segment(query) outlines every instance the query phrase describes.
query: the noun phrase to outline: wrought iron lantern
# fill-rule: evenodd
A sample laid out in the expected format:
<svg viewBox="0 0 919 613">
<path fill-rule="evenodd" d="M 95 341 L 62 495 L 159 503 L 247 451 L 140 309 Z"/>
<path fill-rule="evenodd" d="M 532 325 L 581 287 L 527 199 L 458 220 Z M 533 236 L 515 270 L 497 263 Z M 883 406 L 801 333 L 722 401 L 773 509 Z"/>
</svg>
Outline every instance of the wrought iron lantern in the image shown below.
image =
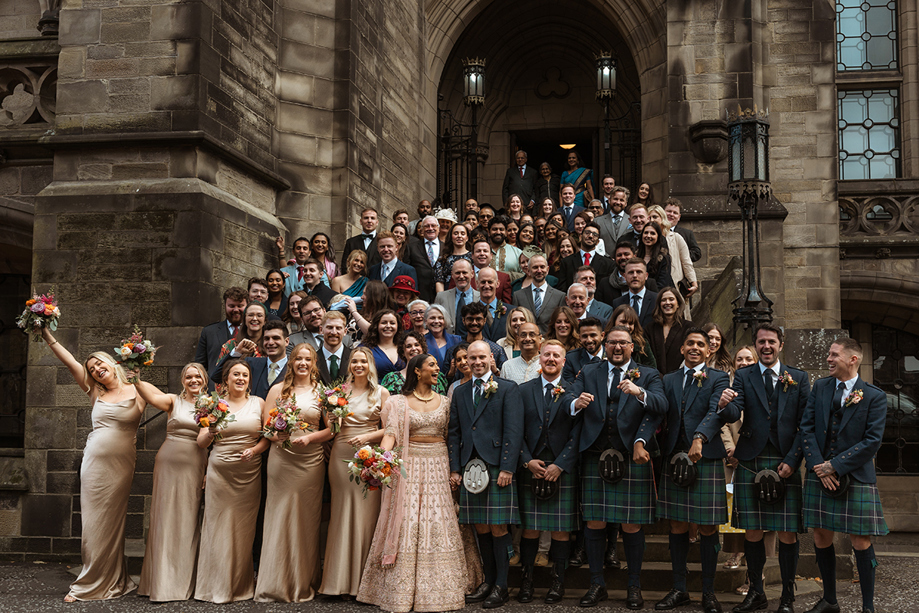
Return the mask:
<svg viewBox="0 0 919 613">
<path fill-rule="evenodd" d="M 612 58 L 611 52 L 607 51 L 603 51 L 596 55 L 597 84 L 596 99 L 602 103 L 611 100 L 615 94 L 616 90 L 616 60 Z"/>
<path fill-rule="evenodd" d="M 485 59 L 473 58 L 467 58 L 462 60 L 464 68 L 464 102 L 466 106 L 476 107 L 484 104 L 485 98 Z"/>
</svg>

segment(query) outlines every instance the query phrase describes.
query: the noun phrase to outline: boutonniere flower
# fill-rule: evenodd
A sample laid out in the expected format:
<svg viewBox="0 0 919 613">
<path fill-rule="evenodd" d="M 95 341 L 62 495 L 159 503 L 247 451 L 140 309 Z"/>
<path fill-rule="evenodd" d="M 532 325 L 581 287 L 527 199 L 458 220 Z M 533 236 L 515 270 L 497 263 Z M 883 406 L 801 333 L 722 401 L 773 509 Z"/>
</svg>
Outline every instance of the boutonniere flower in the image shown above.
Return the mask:
<svg viewBox="0 0 919 613">
<path fill-rule="evenodd" d="M 794 387 L 799 384 L 793 379 L 791 375 L 788 371 L 784 371 L 778 378 L 778 383 L 783 385 L 783 391 L 787 393 L 789 386 Z"/>
<path fill-rule="evenodd" d="M 703 369 L 694 373 L 693 376 L 698 388 L 701 388 L 708 377 L 706 372 Z"/>
<path fill-rule="evenodd" d="M 639 368 L 635 368 L 628 370 L 625 374 L 626 378 L 630 380 L 630 381 L 634 381 L 640 378 L 641 374 Z"/>
<path fill-rule="evenodd" d="M 561 385 L 557 385 L 553 388 L 552 393 L 553 401 L 556 401 L 561 395 L 565 393 L 564 389 Z"/>
<path fill-rule="evenodd" d="M 864 390 L 858 389 L 860 390 L 853 390 L 846 398 L 844 403 L 844 407 L 848 407 L 859 403 L 863 398 L 864 394 Z"/>
<path fill-rule="evenodd" d="M 496 380 L 492 379 L 484 386 L 483 393 L 484 397 L 488 398 L 498 390 L 498 384 Z"/>
<path fill-rule="evenodd" d="M 498 318 L 503 317 L 507 313 L 507 309 L 504 303 L 499 301 L 498 305 L 495 310 L 495 316 Z"/>
</svg>

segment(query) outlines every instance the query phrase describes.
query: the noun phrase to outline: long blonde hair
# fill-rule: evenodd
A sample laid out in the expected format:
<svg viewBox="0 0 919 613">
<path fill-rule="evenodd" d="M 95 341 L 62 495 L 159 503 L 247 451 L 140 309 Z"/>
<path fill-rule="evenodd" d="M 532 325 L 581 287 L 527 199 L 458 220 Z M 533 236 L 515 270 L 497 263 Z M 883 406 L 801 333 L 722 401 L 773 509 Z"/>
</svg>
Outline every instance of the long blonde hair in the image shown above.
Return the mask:
<svg viewBox="0 0 919 613">
<path fill-rule="evenodd" d="M 294 361 L 301 350 L 306 349 L 312 354 L 312 361 L 310 371 L 310 381 L 314 386 L 319 382 L 318 359 L 318 353 L 314 347 L 307 343 L 299 343 L 293 349 L 288 359 L 287 370 L 282 385 L 280 396 L 281 400 L 290 397 L 294 383 L 295 375 Z"/>
<path fill-rule="evenodd" d="M 123 384 L 129 384 L 126 372 L 124 368 L 116 362 L 112 355 L 101 351 L 90 354 L 83 363 L 84 377 L 84 385 L 88 390 L 95 386 L 101 390 L 109 391 L 106 387 L 91 376 L 88 367 L 88 362 L 94 358 L 104 363 L 111 368 L 115 374 L 117 379 Z"/>
<path fill-rule="evenodd" d="M 184 378 L 188 369 L 193 368 L 197 369 L 203 378 L 203 388 L 206 394 L 209 383 L 209 376 L 204 366 L 196 362 L 190 362 L 185 365 L 181 371 L 180 380 L 183 386 L 183 390 L 177 395 L 184 400 L 187 398 L 184 382 Z"/>
<path fill-rule="evenodd" d="M 372 351 L 370 348 L 361 346 L 353 349 L 350 355 L 347 367 L 348 375 L 344 383 L 353 384 L 353 375 L 350 370 L 351 364 L 356 354 L 360 353 L 364 355 L 368 362 L 368 384 L 369 388 L 368 401 L 369 406 L 374 406 L 379 403 L 381 386 L 379 385 L 378 376 Z"/>
</svg>

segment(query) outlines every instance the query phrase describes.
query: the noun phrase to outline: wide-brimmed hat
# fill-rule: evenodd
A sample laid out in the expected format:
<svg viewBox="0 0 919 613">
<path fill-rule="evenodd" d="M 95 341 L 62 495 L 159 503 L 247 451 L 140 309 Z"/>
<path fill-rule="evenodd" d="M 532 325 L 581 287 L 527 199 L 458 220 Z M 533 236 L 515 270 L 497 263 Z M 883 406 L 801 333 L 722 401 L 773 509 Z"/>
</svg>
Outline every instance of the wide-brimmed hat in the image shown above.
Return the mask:
<svg viewBox="0 0 919 613">
<path fill-rule="evenodd" d="M 412 293 L 419 294 L 419 292 L 416 287 L 416 282 L 411 276 L 405 275 L 401 275 L 396 277 L 389 291 L 398 290 L 408 291 Z"/>
<path fill-rule="evenodd" d="M 458 222 L 456 215 L 452 209 L 439 209 L 435 214 L 435 218 L 439 220 L 446 220 L 454 223 Z"/>
</svg>

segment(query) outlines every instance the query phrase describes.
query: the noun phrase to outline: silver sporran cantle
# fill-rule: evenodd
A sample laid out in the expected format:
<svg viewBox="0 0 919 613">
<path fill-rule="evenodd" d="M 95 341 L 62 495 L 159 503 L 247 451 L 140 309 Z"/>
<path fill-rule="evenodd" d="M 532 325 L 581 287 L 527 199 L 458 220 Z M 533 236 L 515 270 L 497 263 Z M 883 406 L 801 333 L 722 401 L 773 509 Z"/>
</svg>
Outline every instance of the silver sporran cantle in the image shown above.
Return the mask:
<svg viewBox="0 0 919 613">
<path fill-rule="evenodd" d="M 690 458 L 686 452 L 679 452 L 674 454 L 670 461 L 670 466 L 671 470 L 670 475 L 671 480 L 678 486 L 684 488 L 688 488 L 696 481 L 698 474 L 698 470 L 695 464 Z"/>
<path fill-rule="evenodd" d="M 610 448 L 603 451 L 599 459 L 598 464 L 599 474 L 602 479 L 608 483 L 613 484 L 617 483 L 622 480 L 625 474 L 625 459 L 621 452 L 615 449 Z"/>
<path fill-rule="evenodd" d="M 478 458 L 473 458 L 465 466 L 463 477 L 463 484 L 467 491 L 474 494 L 478 494 L 486 490 L 490 481 L 490 476 L 487 467 L 483 459 Z"/>
<path fill-rule="evenodd" d="M 758 472 L 755 477 L 755 482 L 758 501 L 768 505 L 774 505 L 783 501 L 785 497 L 786 491 L 785 481 L 773 470 L 766 469 Z"/>
</svg>

